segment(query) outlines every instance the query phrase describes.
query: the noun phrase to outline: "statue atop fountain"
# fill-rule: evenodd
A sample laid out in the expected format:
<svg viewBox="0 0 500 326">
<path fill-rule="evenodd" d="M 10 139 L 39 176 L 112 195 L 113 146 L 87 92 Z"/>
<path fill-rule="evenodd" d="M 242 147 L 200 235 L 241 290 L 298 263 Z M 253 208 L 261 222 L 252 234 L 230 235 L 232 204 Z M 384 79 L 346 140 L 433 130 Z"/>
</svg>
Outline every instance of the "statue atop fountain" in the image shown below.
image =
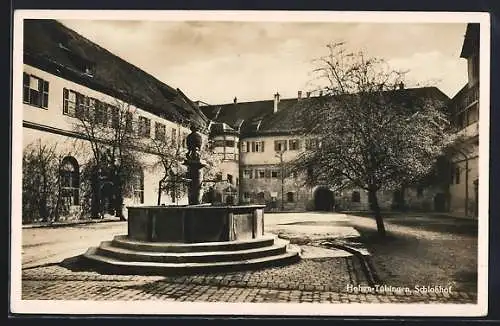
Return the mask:
<svg viewBox="0 0 500 326">
<path fill-rule="evenodd" d="M 183 164 L 187 166 L 187 176 L 189 180 L 188 189 L 188 205 L 195 205 L 200 204 L 201 176 L 201 169 L 207 165 L 201 160 L 201 155 L 200 155 L 202 143 L 202 137 L 198 130 L 197 126 L 193 124 L 190 129 L 191 129 L 191 133 L 187 136 L 186 141 L 188 150 L 186 154 L 186 158 Z"/>
<path fill-rule="evenodd" d="M 188 188 L 188 205 L 172 206 L 156 206 L 136 205 L 128 206 L 128 234 L 117 236 L 111 241 L 104 241 L 97 247 L 90 248 L 82 257 L 89 263 L 105 272 L 112 271 L 121 274 L 164 274 L 201 273 L 212 271 L 243 269 L 278 265 L 297 262 L 300 258 L 298 249 L 290 246 L 288 241 L 271 234 L 264 234 L 264 205 L 200 205 L 201 170 L 208 165 L 201 158 L 203 140 L 196 126 L 192 124 L 191 131 L 186 140 L 188 149 L 183 164 L 187 166 Z"/>
</svg>

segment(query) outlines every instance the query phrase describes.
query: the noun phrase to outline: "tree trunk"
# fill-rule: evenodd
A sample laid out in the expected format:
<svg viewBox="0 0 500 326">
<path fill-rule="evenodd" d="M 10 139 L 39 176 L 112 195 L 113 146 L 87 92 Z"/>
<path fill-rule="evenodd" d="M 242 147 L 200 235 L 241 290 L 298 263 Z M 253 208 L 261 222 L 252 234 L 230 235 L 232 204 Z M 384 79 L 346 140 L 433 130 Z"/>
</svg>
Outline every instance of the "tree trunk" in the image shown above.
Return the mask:
<svg viewBox="0 0 500 326">
<path fill-rule="evenodd" d="M 386 234 L 383 218 L 382 218 L 379 205 L 378 202 L 377 195 L 377 191 L 374 189 L 370 189 L 368 192 L 370 207 L 371 210 L 374 215 L 376 221 L 378 234 L 381 236 L 385 236 Z"/>
<path fill-rule="evenodd" d="M 160 206 L 161 204 L 161 199 L 162 189 L 163 179 L 161 179 L 158 184 L 159 189 L 158 187 L 157 201 L 157 205 Z"/>
<path fill-rule="evenodd" d="M 123 194 L 123 189 L 120 178 L 118 177 L 116 178 L 115 189 L 115 202 L 114 204 L 115 216 L 120 218 L 121 221 L 125 221 L 125 219 L 123 215 L 123 201 L 124 203 Z"/>
</svg>

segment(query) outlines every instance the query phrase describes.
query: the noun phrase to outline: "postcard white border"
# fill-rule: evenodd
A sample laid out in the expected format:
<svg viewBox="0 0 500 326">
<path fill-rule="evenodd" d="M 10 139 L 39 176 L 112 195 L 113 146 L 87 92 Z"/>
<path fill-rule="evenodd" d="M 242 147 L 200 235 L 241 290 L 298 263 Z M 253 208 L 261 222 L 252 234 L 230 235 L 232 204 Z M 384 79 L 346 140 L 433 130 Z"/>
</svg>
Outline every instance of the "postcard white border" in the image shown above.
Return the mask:
<svg viewBox="0 0 500 326">
<path fill-rule="evenodd" d="M 12 156 L 12 178 L 11 255 L 11 309 L 12 313 L 37 314 L 113 314 L 128 315 L 132 314 L 177 315 L 277 315 L 302 316 L 483 316 L 487 314 L 488 294 L 488 236 L 489 202 L 489 128 L 490 56 L 490 19 L 488 13 L 465 12 L 347 12 L 237 11 L 162 11 L 64 10 L 18 10 L 14 12 L 13 66 Z M 349 304 L 275 303 L 209 303 L 145 301 L 85 301 L 21 300 L 21 249 L 22 245 L 21 232 L 22 228 L 20 191 L 22 179 L 22 169 L 21 165 L 23 132 L 22 123 L 21 83 L 23 36 L 22 20 L 28 18 L 43 19 L 128 20 L 160 20 L 183 21 L 187 20 L 222 21 L 248 21 L 343 22 L 424 23 L 462 23 L 473 22 L 480 23 L 480 126 L 479 149 L 479 197 L 478 262 L 478 304 Z"/>
</svg>

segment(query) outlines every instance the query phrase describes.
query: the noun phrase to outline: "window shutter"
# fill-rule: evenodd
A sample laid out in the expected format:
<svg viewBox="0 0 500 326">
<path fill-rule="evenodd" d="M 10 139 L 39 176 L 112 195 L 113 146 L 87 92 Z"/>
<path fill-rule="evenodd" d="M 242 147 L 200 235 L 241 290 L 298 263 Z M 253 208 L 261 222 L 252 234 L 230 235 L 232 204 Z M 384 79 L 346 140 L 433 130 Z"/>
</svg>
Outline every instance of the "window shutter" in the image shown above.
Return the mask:
<svg viewBox="0 0 500 326">
<path fill-rule="evenodd" d="M 279 150 L 279 141 L 275 140 L 274 143 L 274 149 L 277 153 Z"/>
<path fill-rule="evenodd" d="M 68 89 L 64 88 L 63 89 L 63 113 L 67 114 L 68 112 L 68 98 L 69 94 L 68 93 Z"/>
<path fill-rule="evenodd" d="M 29 76 L 27 73 L 23 73 L 23 102 L 28 103 L 29 103 L 30 94 L 29 83 Z"/>
<path fill-rule="evenodd" d="M 29 86 L 30 84 L 30 78 L 29 74 L 25 73 L 23 73 L 23 85 L 25 86 Z"/>
<path fill-rule="evenodd" d="M 265 176 L 266 178 L 270 178 L 271 176 L 271 171 L 268 169 L 266 169 L 265 172 Z"/>
<path fill-rule="evenodd" d="M 261 152 L 264 152 L 264 143 L 266 142 L 262 141 L 261 142 Z"/>
<path fill-rule="evenodd" d="M 251 145 L 252 152 L 255 152 L 255 141 L 253 141 L 252 140 Z"/>
<path fill-rule="evenodd" d="M 286 140 L 284 141 L 283 142 L 284 149 L 282 150 L 286 151 L 287 149 L 287 141 Z"/>
</svg>

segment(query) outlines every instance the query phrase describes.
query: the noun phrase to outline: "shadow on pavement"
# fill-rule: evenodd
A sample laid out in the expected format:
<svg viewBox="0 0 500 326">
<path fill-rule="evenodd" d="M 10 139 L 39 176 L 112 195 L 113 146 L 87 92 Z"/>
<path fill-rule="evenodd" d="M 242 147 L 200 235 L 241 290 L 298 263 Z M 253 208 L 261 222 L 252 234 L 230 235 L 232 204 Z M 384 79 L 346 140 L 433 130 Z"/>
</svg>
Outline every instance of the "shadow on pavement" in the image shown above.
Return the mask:
<svg viewBox="0 0 500 326">
<path fill-rule="evenodd" d="M 382 214 L 384 221 L 396 225 L 416 228 L 421 230 L 445 233 L 450 233 L 462 235 L 477 236 L 478 232 L 478 219 L 473 219 L 457 218 L 452 216 L 436 214 L 430 215 L 414 213 L 394 213 L 388 212 Z M 370 218 L 374 219 L 370 213 L 364 212 L 345 212 L 345 214 L 355 216 Z"/>
</svg>

